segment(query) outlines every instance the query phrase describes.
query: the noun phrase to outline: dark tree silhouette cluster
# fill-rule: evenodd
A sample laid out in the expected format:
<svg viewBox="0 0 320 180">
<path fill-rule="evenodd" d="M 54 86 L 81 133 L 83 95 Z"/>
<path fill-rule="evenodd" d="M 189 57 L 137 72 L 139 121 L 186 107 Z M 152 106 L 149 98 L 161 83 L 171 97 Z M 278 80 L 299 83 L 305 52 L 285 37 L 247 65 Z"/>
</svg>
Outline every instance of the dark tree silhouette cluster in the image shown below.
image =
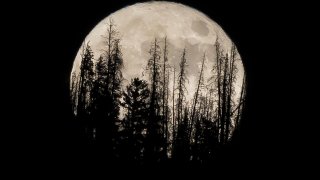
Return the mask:
<svg viewBox="0 0 320 180">
<path fill-rule="evenodd" d="M 188 56 L 187 49 L 183 49 L 180 59 L 179 68 L 173 67 L 168 63 L 169 46 L 167 37 L 161 40 L 155 38 L 150 46 L 149 57 L 146 61 L 146 69 L 148 73 L 148 81 L 134 77 L 127 86 L 123 88 L 122 68 L 123 64 L 121 42 L 114 23 L 111 19 L 108 24 L 104 51 L 96 60 L 89 41 L 82 46 L 80 71 L 73 71 L 71 82 L 71 97 L 74 116 L 77 122 L 81 124 L 83 134 L 87 143 L 96 147 L 112 162 L 122 162 L 143 165 L 173 162 L 174 163 L 189 163 L 204 164 L 209 163 L 216 158 L 218 150 L 226 146 L 232 137 L 233 131 L 239 127 L 245 98 L 245 76 L 242 83 L 240 98 L 236 100 L 235 89 L 237 69 L 236 61 L 239 60 L 236 48 L 232 45 L 230 53 L 225 53 L 217 39 L 215 49 L 216 58 L 210 61 L 215 61 L 210 78 L 204 79 L 204 69 L 206 65 L 206 53 L 201 58 L 201 66 L 195 89 L 195 93 L 191 102 L 186 100 L 187 90 L 186 85 L 188 81 L 187 77 Z M 172 87 L 169 87 L 169 80 L 173 80 Z"/>
</svg>

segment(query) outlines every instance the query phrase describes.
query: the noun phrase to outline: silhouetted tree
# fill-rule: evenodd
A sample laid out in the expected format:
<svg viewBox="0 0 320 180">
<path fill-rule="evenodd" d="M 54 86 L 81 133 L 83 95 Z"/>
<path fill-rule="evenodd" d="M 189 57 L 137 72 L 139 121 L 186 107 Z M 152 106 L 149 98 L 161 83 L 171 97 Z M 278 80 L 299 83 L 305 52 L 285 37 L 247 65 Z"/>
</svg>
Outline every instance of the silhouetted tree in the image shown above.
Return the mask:
<svg viewBox="0 0 320 180">
<path fill-rule="evenodd" d="M 185 99 L 185 92 L 187 91 L 186 88 L 185 84 L 187 80 L 186 75 L 186 65 L 187 67 L 186 58 L 186 49 L 184 49 L 181 58 L 180 65 L 180 71 L 178 77 L 178 84 L 177 91 L 178 89 L 177 107 L 177 118 L 178 124 L 179 124 L 183 116 L 182 117 L 183 107 L 183 103 Z"/>
<path fill-rule="evenodd" d="M 236 94 L 235 87 L 238 73 L 237 62 L 240 58 L 235 46 L 232 44 L 231 49 L 225 52 L 217 39 L 215 47 L 216 53 L 215 61 L 209 81 L 204 81 L 205 73 L 205 53 L 203 56 L 194 96 L 191 102 L 186 101 L 187 66 L 186 49 L 183 49 L 179 65 L 179 72 L 176 78 L 176 69 L 173 68 L 172 96 L 169 90 L 170 73 L 172 68 L 168 62 L 168 42 L 165 36 L 164 45 L 161 53 L 160 44 L 156 38 L 151 44 L 147 66 L 149 81 L 133 78 L 122 93 L 122 76 L 123 60 L 120 39 L 114 23 L 110 18 L 107 28 L 105 50 L 94 63 L 94 55 L 88 42 L 82 46 L 80 70 L 72 73 L 70 88 L 73 113 L 84 129 L 84 134 L 90 144 L 94 144 L 98 151 L 111 163 L 119 162 L 137 165 L 148 165 L 163 162 L 176 162 L 180 164 L 208 164 L 214 161 L 218 152 L 226 147 L 235 128 L 238 128 L 244 107 L 246 92 L 246 79 L 244 74 L 241 87 L 241 91 Z M 172 99 L 172 115 L 169 103 L 170 94 Z M 240 96 L 237 100 L 236 95 Z"/>
<path fill-rule="evenodd" d="M 209 163 L 215 158 L 217 149 L 219 144 L 218 135 L 216 124 L 216 123 L 211 121 L 204 118 L 202 118 L 201 125 L 201 134 L 199 142 L 199 146 L 198 153 L 199 154 L 198 161 L 203 164 L 207 164 Z"/>
<path fill-rule="evenodd" d="M 233 98 L 235 93 L 234 89 L 236 80 L 237 68 L 235 63 L 237 54 L 234 44 L 232 44 L 230 57 L 227 52 L 224 56 L 224 53 L 220 46 L 219 42 L 217 40 L 216 45 L 216 64 L 213 70 L 215 71 L 215 78 L 217 93 L 217 107 L 216 114 L 219 131 L 219 141 L 221 145 L 226 144 L 229 138 L 231 129 L 234 123 L 232 122 L 236 120 L 233 110 L 237 108 L 234 105 L 235 103 Z"/>
<path fill-rule="evenodd" d="M 121 85 L 122 79 L 123 79 L 121 70 L 123 67 L 123 62 L 120 44 L 120 39 L 116 39 L 114 42 L 114 48 L 112 54 L 112 62 L 110 67 L 109 65 L 109 77 L 111 80 L 109 87 L 110 86 L 111 86 L 109 91 L 110 91 L 111 96 L 112 100 L 112 107 L 111 118 L 116 119 L 118 119 L 119 113 L 120 103 L 119 99 L 121 96 Z"/>
<path fill-rule="evenodd" d="M 108 94 L 106 80 L 107 68 L 106 63 L 106 59 L 101 56 L 100 56 L 97 61 L 95 67 L 95 79 L 93 83 L 93 88 L 91 92 L 92 102 L 93 102 L 92 109 L 92 116 L 95 126 L 95 127 L 96 136 L 94 140 L 98 139 L 99 140 L 103 141 L 102 134 L 103 136 L 103 131 L 105 131 L 105 123 L 107 115 L 108 101 Z"/>
<path fill-rule="evenodd" d="M 176 90 L 175 85 L 175 80 L 176 82 L 175 77 L 176 76 L 175 73 L 176 70 L 174 66 L 173 68 L 173 80 L 172 95 L 172 150 L 173 152 L 173 147 L 175 143 L 176 137 L 176 131 L 177 133 L 176 126 L 175 110 L 175 88 Z"/>
<path fill-rule="evenodd" d="M 169 134 L 168 123 L 169 108 L 168 104 L 169 94 L 169 71 L 167 70 L 168 68 L 168 58 L 167 37 L 164 38 L 163 58 L 163 63 L 162 68 L 163 66 L 162 77 L 162 113 L 163 119 L 162 126 L 162 130 L 164 141 L 163 148 L 164 146 L 164 157 L 167 158 L 167 152 L 169 137 L 168 139 Z"/>
<path fill-rule="evenodd" d="M 145 143 L 147 122 L 148 118 L 148 112 L 150 93 L 147 82 L 138 78 L 135 78 L 131 80 L 131 83 L 126 87 L 126 91 L 123 94 L 123 101 L 122 105 L 127 111 L 126 116 L 122 123 L 123 123 L 123 128 L 121 132 L 120 136 L 122 136 L 121 145 L 122 146 L 121 153 L 122 158 L 125 157 L 129 160 L 135 163 L 142 163 L 144 159 L 143 158 L 144 149 Z"/>
<path fill-rule="evenodd" d="M 94 104 L 92 117 L 94 120 L 96 127 L 96 139 L 100 148 L 106 152 L 106 156 L 112 158 L 116 158 L 116 148 L 118 135 L 117 135 L 119 128 L 119 118 L 121 90 L 122 75 L 121 70 L 123 66 L 122 52 L 121 51 L 120 40 L 117 36 L 118 33 L 115 27 L 114 23 L 111 18 L 107 27 L 105 53 L 101 54 L 96 63 L 95 74 L 94 87 L 91 93 Z"/>
<path fill-rule="evenodd" d="M 227 143 L 228 138 L 229 140 L 231 125 L 232 127 L 232 120 L 234 120 L 234 117 L 232 117 L 232 109 L 234 109 L 233 103 L 234 105 L 233 97 L 235 92 L 234 87 L 235 86 L 234 84 L 236 81 L 237 66 L 235 65 L 236 57 L 236 49 L 234 44 L 232 43 L 231 49 L 230 58 L 228 66 L 229 69 L 224 73 L 228 72 L 228 78 L 227 82 L 228 84 L 227 88 L 226 101 L 226 130 L 225 135 L 226 133 L 225 142 L 223 143 Z"/>
<path fill-rule="evenodd" d="M 181 161 L 181 159 L 184 159 L 188 157 L 185 155 L 189 153 L 188 148 L 185 148 L 189 146 L 188 127 L 189 122 L 188 113 L 188 109 L 184 107 L 185 96 L 186 88 L 185 84 L 187 80 L 186 75 L 186 65 L 187 67 L 186 58 L 186 49 L 184 49 L 181 57 L 180 66 L 180 70 L 177 81 L 178 81 L 177 89 L 178 91 L 177 103 L 176 106 L 177 112 L 176 129 L 177 127 L 176 137 L 172 137 L 174 138 L 173 151 L 173 156 L 176 160 Z M 183 110 L 187 113 L 188 114 L 183 114 Z M 185 154 L 181 156 L 179 154 Z"/>
<path fill-rule="evenodd" d="M 196 92 L 195 92 L 193 104 L 192 111 L 190 126 L 189 135 L 190 139 L 192 137 L 191 135 L 194 122 L 194 118 L 196 111 L 196 105 L 197 107 L 199 92 L 202 85 L 203 87 L 203 73 L 204 67 L 205 55 L 204 53 L 203 57 L 200 71 L 199 76 Z"/>
<path fill-rule="evenodd" d="M 79 86 L 78 88 L 79 79 L 76 73 L 77 72 L 73 72 L 72 74 L 71 81 L 70 94 L 71 100 L 72 110 L 73 114 L 76 114 L 77 101 L 78 95 L 78 90 Z"/>
<path fill-rule="evenodd" d="M 185 163 L 189 161 L 190 157 L 190 143 L 188 133 L 189 114 L 189 110 L 187 106 L 183 108 L 185 109 L 184 110 L 183 117 L 177 127 L 177 134 L 175 142 L 174 140 L 175 144 L 173 146 L 172 158 L 173 158 L 175 162 L 181 163 Z"/>
<path fill-rule="evenodd" d="M 241 115 L 242 117 L 242 113 L 245 103 L 245 97 L 246 93 L 245 89 L 246 83 L 246 77 L 244 73 L 243 80 L 241 87 L 241 90 L 240 97 L 238 101 L 238 106 L 234 110 L 232 114 L 235 114 L 233 113 L 237 112 L 235 123 L 235 127 L 239 128 L 240 123 L 239 123 Z"/>
<path fill-rule="evenodd" d="M 147 69 L 149 71 L 149 75 L 151 87 L 150 99 L 149 114 L 149 119 L 147 125 L 147 143 L 145 154 L 146 157 L 149 162 L 158 162 L 164 154 L 162 151 L 164 147 L 160 147 L 164 144 L 163 141 L 162 129 L 161 125 L 162 117 L 160 116 L 161 92 L 160 84 L 161 74 L 160 53 L 161 55 L 159 43 L 156 38 L 152 44 L 149 53 L 151 58 L 148 60 Z"/>
<path fill-rule="evenodd" d="M 85 128 L 85 132 L 88 138 L 92 139 L 94 135 L 94 131 L 91 117 L 90 118 L 91 110 L 90 112 L 92 103 L 90 92 L 92 88 L 93 76 L 94 75 L 93 68 L 93 60 L 94 58 L 92 50 L 88 42 L 85 46 L 84 44 L 82 48 L 81 58 L 81 62 L 79 76 L 79 83 L 78 91 L 76 116 L 77 120 L 81 121 L 83 124 Z"/>
</svg>

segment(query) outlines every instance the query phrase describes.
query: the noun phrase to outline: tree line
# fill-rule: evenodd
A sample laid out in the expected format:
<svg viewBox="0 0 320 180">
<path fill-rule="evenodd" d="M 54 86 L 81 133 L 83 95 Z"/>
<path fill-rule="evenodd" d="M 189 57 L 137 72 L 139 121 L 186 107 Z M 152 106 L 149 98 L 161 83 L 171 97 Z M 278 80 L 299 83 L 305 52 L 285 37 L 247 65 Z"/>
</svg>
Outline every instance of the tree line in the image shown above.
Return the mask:
<svg viewBox="0 0 320 180">
<path fill-rule="evenodd" d="M 115 26 L 114 22 L 110 19 L 106 33 L 105 52 L 101 53 L 99 57 L 95 58 L 89 42 L 82 45 L 80 70 L 72 73 L 70 92 L 74 117 L 83 127 L 82 131 L 88 143 L 95 145 L 112 161 L 124 162 L 143 165 L 168 162 L 205 164 L 213 160 L 217 155 L 217 150 L 225 146 L 229 141 L 234 130 L 238 128 L 244 106 L 245 94 L 245 76 L 241 85 L 240 99 L 235 98 L 235 86 L 237 79 L 237 51 L 233 43 L 230 53 L 225 53 L 218 40 L 215 45 L 216 58 L 211 60 L 215 61 L 210 78 L 205 79 L 204 72 L 206 53 L 201 58 L 201 65 L 193 98 L 191 102 L 186 100 L 187 90 L 186 86 L 188 82 L 187 69 L 188 63 L 187 50 L 183 49 L 180 59 L 179 68 L 173 67 L 168 63 L 168 40 L 166 36 L 161 42 L 156 37 L 151 44 L 149 51 L 149 59 L 146 59 L 146 69 L 149 81 L 134 77 L 126 87 L 122 90 L 123 80 L 122 72 L 123 62 L 121 40 Z M 170 76 L 173 80 L 172 87 L 169 87 Z M 122 111 L 123 116 L 119 117 Z"/>
</svg>

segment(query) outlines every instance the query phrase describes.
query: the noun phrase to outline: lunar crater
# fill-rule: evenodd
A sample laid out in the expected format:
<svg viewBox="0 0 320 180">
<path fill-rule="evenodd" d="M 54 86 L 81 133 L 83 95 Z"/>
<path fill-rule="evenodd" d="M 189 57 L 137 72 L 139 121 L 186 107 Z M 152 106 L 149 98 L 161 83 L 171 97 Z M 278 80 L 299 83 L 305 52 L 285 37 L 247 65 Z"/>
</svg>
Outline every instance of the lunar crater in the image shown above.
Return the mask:
<svg viewBox="0 0 320 180">
<path fill-rule="evenodd" d="M 208 36 L 209 32 L 209 28 L 208 28 L 206 23 L 200 20 L 195 20 L 197 21 L 192 21 L 192 25 L 191 26 L 192 30 L 194 30 L 198 35 L 203 36 Z"/>
</svg>

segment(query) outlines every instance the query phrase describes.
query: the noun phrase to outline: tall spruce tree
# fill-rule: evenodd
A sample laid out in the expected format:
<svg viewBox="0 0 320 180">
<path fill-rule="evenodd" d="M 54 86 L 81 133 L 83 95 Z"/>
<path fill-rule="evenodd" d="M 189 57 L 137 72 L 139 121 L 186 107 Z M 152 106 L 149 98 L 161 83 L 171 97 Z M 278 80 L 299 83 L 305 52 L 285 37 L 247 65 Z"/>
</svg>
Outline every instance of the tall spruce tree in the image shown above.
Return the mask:
<svg viewBox="0 0 320 180">
<path fill-rule="evenodd" d="M 151 45 L 150 52 L 149 50 L 150 57 L 148 61 L 147 68 L 149 72 L 149 76 L 151 88 L 150 97 L 149 115 L 149 119 L 147 125 L 147 143 L 146 150 L 145 154 L 147 159 L 150 163 L 158 162 L 163 154 L 162 150 L 163 140 L 162 129 L 161 125 L 162 117 L 160 113 L 161 95 L 161 90 L 160 86 L 161 78 L 161 64 L 160 60 L 161 54 L 159 43 L 156 37 L 154 41 Z"/>
<path fill-rule="evenodd" d="M 94 135 L 93 123 L 90 114 L 91 116 L 91 108 L 92 104 L 90 92 L 92 88 L 93 76 L 94 75 L 93 68 L 93 61 L 94 57 L 93 52 L 88 41 L 88 43 L 83 45 L 82 49 L 81 60 L 80 70 L 79 75 L 77 104 L 76 117 L 82 124 L 84 127 L 85 133 L 87 137 L 88 137 L 90 141 L 93 137 Z"/>
<path fill-rule="evenodd" d="M 127 112 L 123 121 L 123 129 L 121 132 L 122 139 L 121 146 L 122 146 L 121 151 L 121 155 L 129 160 L 134 163 L 143 163 L 144 159 L 143 159 L 145 143 L 146 134 L 145 134 L 147 126 L 148 118 L 148 112 L 150 93 L 147 82 L 138 78 L 135 78 L 131 80 L 131 82 L 126 88 L 126 90 L 123 94 L 123 101 L 122 105 L 126 110 Z"/>
</svg>

